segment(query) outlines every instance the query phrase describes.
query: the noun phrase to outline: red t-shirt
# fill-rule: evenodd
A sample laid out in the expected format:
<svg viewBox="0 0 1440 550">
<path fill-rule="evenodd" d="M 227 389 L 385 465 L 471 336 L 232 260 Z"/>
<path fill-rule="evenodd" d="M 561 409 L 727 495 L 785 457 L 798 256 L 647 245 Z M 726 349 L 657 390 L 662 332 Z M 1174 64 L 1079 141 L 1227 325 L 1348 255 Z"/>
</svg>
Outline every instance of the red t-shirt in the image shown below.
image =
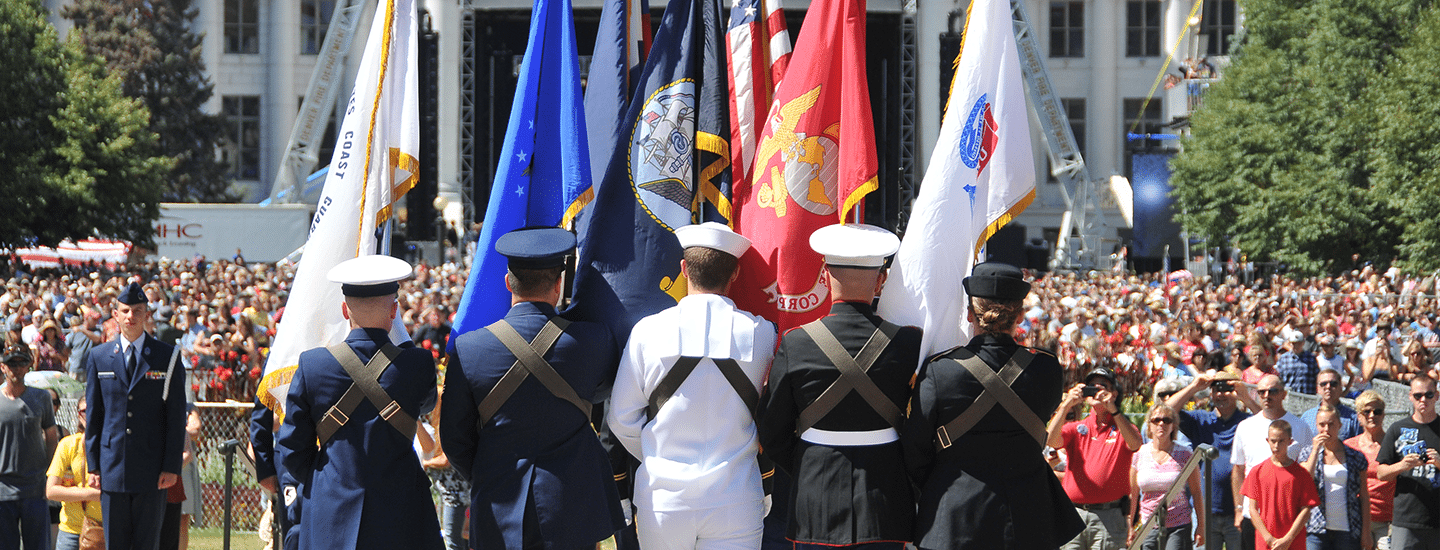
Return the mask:
<svg viewBox="0 0 1440 550">
<path fill-rule="evenodd" d="M 1396 480 L 1379 481 L 1377 471 L 1377 457 L 1379 449 L 1379 444 L 1367 449 L 1361 447 L 1360 436 L 1356 436 L 1344 441 L 1345 445 L 1360 451 L 1368 458 L 1367 477 L 1367 486 L 1370 503 L 1370 510 L 1372 521 L 1390 522 L 1393 518 L 1394 500 Z"/>
<path fill-rule="evenodd" d="M 1197 349 L 1202 349 L 1204 343 L 1193 342 L 1186 340 L 1181 340 L 1179 343 L 1181 353 L 1180 357 L 1184 365 L 1192 365 L 1192 360 L 1194 353 Z"/>
<path fill-rule="evenodd" d="M 1318 505 L 1319 497 L 1312 477 L 1299 463 L 1292 461 L 1290 465 L 1282 468 L 1276 465 L 1268 458 L 1252 469 L 1245 477 L 1242 494 L 1253 499 L 1261 520 L 1273 538 L 1283 536 L 1290 530 L 1302 509 Z M 1305 550 L 1305 532 L 1303 528 L 1289 548 L 1293 550 Z M 1256 549 L 1268 548 L 1261 533 L 1256 529 Z"/>
<path fill-rule="evenodd" d="M 1097 414 L 1093 412 L 1083 420 L 1067 423 L 1062 428 L 1063 447 L 1067 456 L 1066 475 L 1062 484 L 1068 496 L 1075 504 L 1099 504 L 1118 500 L 1130 493 L 1129 474 L 1134 452 L 1128 448 L 1118 429 L 1113 423 L 1099 424 Z"/>
</svg>

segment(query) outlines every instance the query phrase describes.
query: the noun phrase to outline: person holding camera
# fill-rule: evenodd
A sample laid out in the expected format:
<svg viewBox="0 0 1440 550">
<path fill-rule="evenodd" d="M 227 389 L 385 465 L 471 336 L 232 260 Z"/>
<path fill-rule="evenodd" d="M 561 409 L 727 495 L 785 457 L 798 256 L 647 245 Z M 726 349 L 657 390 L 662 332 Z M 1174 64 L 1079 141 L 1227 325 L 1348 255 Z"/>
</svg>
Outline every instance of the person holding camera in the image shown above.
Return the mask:
<svg viewBox="0 0 1440 550">
<path fill-rule="evenodd" d="M 1436 466 L 1440 444 L 1440 416 L 1436 413 L 1437 394 L 1436 381 L 1423 373 L 1409 381 L 1412 415 L 1398 420 L 1388 428 L 1377 455 L 1377 478 L 1382 481 L 1395 480 L 1394 508 L 1391 525 L 1391 546 L 1392 550 L 1440 549 L 1440 479 L 1437 475 Z"/>
<path fill-rule="evenodd" d="M 1111 550 L 1124 547 L 1127 536 L 1122 499 L 1130 493 L 1130 468 L 1134 452 L 1141 448 L 1142 440 L 1139 431 L 1119 409 L 1121 395 L 1113 372 L 1101 366 L 1087 373 L 1082 384 L 1077 384 L 1065 393 L 1062 403 L 1049 423 L 1047 444 L 1051 447 L 1066 450 L 1068 471 L 1062 484 L 1085 524 L 1085 529 L 1061 548 L 1068 550 L 1092 549 Z M 1082 420 L 1064 423 L 1064 412 L 1082 400 L 1090 406 L 1090 414 Z"/>
<path fill-rule="evenodd" d="M 1231 455 L 1236 430 L 1239 424 L 1252 415 L 1239 407 L 1239 401 L 1245 401 L 1249 410 L 1258 410 L 1258 406 L 1248 400 L 1249 391 L 1235 391 L 1242 385 L 1237 374 L 1226 371 L 1199 372 L 1187 387 L 1166 399 L 1166 404 L 1177 412 L 1180 432 L 1194 445 L 1207 444 L 1215 448 L 1217 452 L 1208 482 L 1209 514 L 1206 523 L 1206 549 L 1211 550 L 1238 550 L 1242 543 L 1240 531 L 1234 525 L 1233 514 L 1236 504 L 1233 497 Z M 1213 410 L 1185 410 L 1183 406 L 1198 393 L 1206 388 L 1210 389 L 1210 402 Z"/>
</svg>

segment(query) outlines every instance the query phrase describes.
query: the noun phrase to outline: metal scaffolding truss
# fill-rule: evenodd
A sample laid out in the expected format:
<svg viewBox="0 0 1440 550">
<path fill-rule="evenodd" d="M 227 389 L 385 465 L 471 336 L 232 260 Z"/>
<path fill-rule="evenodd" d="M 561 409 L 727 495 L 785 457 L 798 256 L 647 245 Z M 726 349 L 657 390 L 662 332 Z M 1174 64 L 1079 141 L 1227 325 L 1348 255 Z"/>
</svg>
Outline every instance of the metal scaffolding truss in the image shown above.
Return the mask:
<svg viewBox="0 0 1440 550">
<path fill-rule="evenodd" d="M 460 112 L 459 153 L 460 168 L 458 176 L 463 208 L 462 228 L 469 229 L 476 219 L 474 194 L 476 146 L 475 131 L 476 88 L 475 84 L 476 70 L 476 22 L 474 12 L 466 8 L 461 25 Z"/>
<path fill-rule="evenodd" d="M 916 137 L 917 85 L 918 56 L 917 51 L 918 37 L 916 20 L 917 6 L 916 0 L 905 0 L 902 7 L 901 20 L 901 33 L 902 37 L 900 74 L 900 154 L 897 178 L 898 185 L 896 199 L 900 205 L 909 205 L 913 203 L 917 191 L 915 177 L 917 152 Z M 909 206 L 901 206 L 896 229 L 903 228 L 908 222 Z"/>
</svg>

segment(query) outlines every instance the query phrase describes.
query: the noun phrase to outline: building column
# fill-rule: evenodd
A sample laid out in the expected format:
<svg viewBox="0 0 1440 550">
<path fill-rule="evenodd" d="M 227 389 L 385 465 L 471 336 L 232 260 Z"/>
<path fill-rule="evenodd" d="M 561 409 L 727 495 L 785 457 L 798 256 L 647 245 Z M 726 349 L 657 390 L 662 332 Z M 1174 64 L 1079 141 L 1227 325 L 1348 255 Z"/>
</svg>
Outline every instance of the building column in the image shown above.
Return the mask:
<svg viewBox="0 0 1440 550">
<path fill-rule="evenodd" d="M 459 177 L 460 70 L 462 9 L 458 2 L 451 0 L 423 0 L 421 7 L 429 12 L 433 30 L 439 34 L 439 89 L 438 138 L 440 145 L 438 153 L 438 196 L 443 196 L 450 202 L 444 214 L 448 222 L 458 224 L 463 216 L 463 209 Z"/>
<path fill-rule="evenodd" d="M 265 5 L 261 16 L 262 54 L 267 67 L 264 97 L 262 99 L 262 130 L 268 146 L 262 153 L 262 167 L 259 186 L 267 195 L 277 175 L 287 168 L 280 165 L 284 157 L 297 115 L 299 98 L 305 94 L 305 86 L 296 84 L 294 65 L 299 52 L 299 3 L 292 0 L 273 0 Z"/>
<path fill-rule="evenodd" d="M 1123 13 L 1116 8 L 1123 0 L 1091 0 L 1086 3 L 1085 32 L 1086 49 L 1085 54 L 1091 70 L 1089 102 L 1087 100 L 1087 126 L 1094 125 L 1103 139 L 1087 141 L 1086 162 L 1092 179 L 1101 178 L 1121 171 L 1117 163 L 1123 148 L 1125 130 L 1122 119 L 1123 96 L 1118 87 L 1116 59 L 1120 56 L 1118 39 L 1123 33 L 1113 32 L 1113 24 Z"/>
</svg>

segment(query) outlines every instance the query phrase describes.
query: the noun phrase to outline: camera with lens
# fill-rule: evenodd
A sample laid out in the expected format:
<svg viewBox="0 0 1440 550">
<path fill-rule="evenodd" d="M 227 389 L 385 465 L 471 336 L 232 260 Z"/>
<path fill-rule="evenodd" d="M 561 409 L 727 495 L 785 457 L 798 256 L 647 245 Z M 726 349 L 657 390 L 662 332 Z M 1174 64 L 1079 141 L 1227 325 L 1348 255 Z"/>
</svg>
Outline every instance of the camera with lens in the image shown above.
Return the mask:
<svg viewBox="0 0 1440 550">
<path fill-rule="evenodd" d="M 1082 397 L 1093 397 L 1097 395 L 1101 389 L 1100 386 L 1094 385 L 1087 385 L 1082 388 Z"/>
</svg>

